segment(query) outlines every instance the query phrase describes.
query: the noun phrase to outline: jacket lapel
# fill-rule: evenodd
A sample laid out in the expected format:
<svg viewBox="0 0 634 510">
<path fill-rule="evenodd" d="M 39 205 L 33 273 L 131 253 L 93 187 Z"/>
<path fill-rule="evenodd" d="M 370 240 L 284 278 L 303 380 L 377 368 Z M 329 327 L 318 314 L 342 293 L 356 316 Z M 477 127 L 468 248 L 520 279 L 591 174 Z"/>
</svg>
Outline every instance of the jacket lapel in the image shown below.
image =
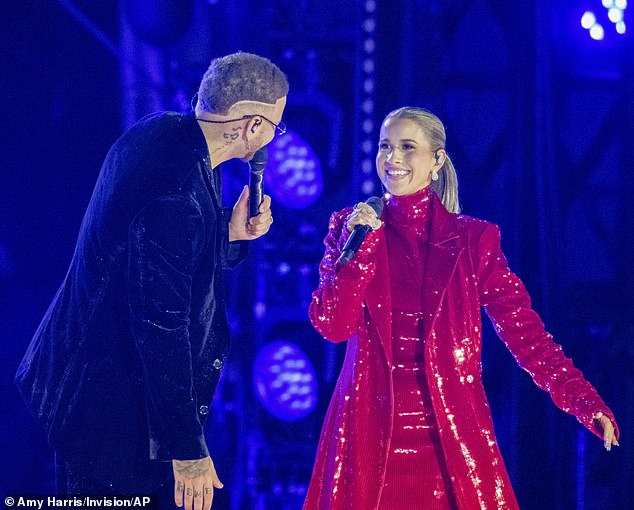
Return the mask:
<svg viewBox="0 0 634 510">
<path fill-rule="evenodd" d="M 392 316 L 391 287 L 389 275 L 389 264 L 385 234 L 385 229 L 383 228 L 377 232 L 380 236 L 377 248 L 377 256 L 376 269 L 374 277 L 369 283 L 366 290 L 366 302 L 370 316 L 378 331 L 380 339 L 388 361 L 392 362 Z"/>
<path fill-rule="evenodd" d="M 422 303 L 425 316 L 423 323 L 423 337 L 426 343 L 435 323 L 441 301 L 445 293 L 450 279 L 454 272 L 460 256 L 464 248 L 460 233 L 456 215 L 450 214 L 434 192 L 432 198 L 431 221 L 426 256 L 426 261 L 424 270 L 422 294 Z"/>
<path fill-rule="evenodd" d="M 423 325 L 423 336 L 426 341 L 432 330 L 439 306 L 464 247 L 462 241 L 456 216 L 447 212 L 436 193 L 432 194 L 430 232 L 428 241 L 423 281 L 422 297 L 423 311 L 427 312 Z M 380 339 L 388 361 L 392 362 L 392 306 L 388 256 L 384 228 L 378 232 L 380 237 L 377 249 L 377 263 L 375 275 L 368 285 L 365 298 L 369 313 L 378 331 Z"/>
</svg>

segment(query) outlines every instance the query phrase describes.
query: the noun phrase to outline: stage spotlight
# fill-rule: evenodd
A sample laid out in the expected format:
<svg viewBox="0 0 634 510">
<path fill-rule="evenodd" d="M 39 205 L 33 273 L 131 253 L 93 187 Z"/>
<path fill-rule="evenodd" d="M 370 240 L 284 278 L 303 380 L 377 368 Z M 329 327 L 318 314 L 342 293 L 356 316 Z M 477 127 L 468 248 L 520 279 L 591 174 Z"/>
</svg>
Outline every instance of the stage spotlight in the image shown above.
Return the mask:
<svg viewBox="0 0 634 510">
<path fill-rule="evenodd" d="M 623 11 L 616 7 L 614 7 L 609 9 L 608 14 L 608 18 L 615 24 L 623 20 Z"/>
<path fill-rule="evenodd" d="M 609 21 L 614 25 L 614 29 L 617 34 L 623 35 L 626 30 L 624 18 L 627 5 L 627 0 L 603 0 L 602 4 L 606 9 L 606 11 L 601 11 L 598 16 L 592 11 L 585 11 L 581 18 L 581 24 L 584 29 L 588 30 L 590 37 L 595 40 L 602 41 L 608 35 L 603 27 Z"/>
<path fill-rule="evenodd" d="M 277 267 L 277 271 L 278 275 L 283 276 L 287 274 L 291 271 L 291 267 L 289 263 L 287 262 L 280 262 Z"/>
<path fill-rule="evenodd" d="M 370 196 L 374 194 L 376 186 L 373 180 L 365 180 L 362 185 L 362 191 L 365 195 Z"/>
<path fill-rule="evenodd" d="M 581 19 L 581 24 L 584 29 L 589 29 L 596 23 L 596 19 L 595 14 L 589 11 L 586 11 L 583 15 Z"/>
<path fill-rule="evenodd" d="M 304 352 L 293 342 L 277 340 L 263 346 L 255 360 L 253 368 L 253 379 L 254 389 L 257 397 L 267 411 L 277 418 L 284 421 L 295 421 L 303 418 L 310 414 L 316 406 L 318 398 L 317 377 L 311 362 Z"/>
<path fill-rule="evenodd" d="M 590 29 L 590 36 L 595 40 L 603 40 L 604 36 L 604 30 L 602 26 L 598 24 L 594 24 Z"/>
<path fill-rule="evenodd" d="M 269 146 L 270 155 L 267 169 L 264 173 L 264 179 L 267 190 L 276 201 L 291 209 L 301 209 L 312 205 L 319 197 L 323 190 L 323 178 L 320 162 L 309 144 L 296 133 L 288 130 L 284 135 L 274 139 Z"/>
</svg>

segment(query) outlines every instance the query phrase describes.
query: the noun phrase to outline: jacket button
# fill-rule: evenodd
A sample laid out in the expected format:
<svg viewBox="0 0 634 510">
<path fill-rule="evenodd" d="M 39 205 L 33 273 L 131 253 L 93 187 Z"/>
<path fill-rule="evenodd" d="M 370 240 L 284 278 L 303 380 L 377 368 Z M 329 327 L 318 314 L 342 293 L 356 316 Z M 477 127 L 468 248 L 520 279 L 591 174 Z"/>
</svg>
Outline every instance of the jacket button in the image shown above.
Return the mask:
<svg viewBox="0 0 634 510">
<path fill-rule="evenodd" d="M 217 370 L 223 369 L 222 368 L 224 364 L 222 360 L 220 359 L 215 359 L 213 362 L 213 368 Z"/>
<path fill-rule="evenodd" d="M 199 414 L 203 415 L 204 416 L 208 414 L 209 412 L 209 407 L 205 405 L 201 405 L 199 408 Z"/>
</svg>

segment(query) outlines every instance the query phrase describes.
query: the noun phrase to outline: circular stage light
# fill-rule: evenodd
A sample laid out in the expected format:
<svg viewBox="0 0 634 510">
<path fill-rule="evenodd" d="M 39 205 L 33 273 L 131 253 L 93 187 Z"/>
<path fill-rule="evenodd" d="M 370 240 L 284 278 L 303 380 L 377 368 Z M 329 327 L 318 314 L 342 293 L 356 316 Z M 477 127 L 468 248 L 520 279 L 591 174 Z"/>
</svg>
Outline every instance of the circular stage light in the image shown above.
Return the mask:
<svg viewBox="0 0 634 510">
<path fill-rule="evenodd" d="M 296 421 L 310 414 L 316 406 L 318 390 L 316 373 L 308 357 L 298 346 L 291 342 L 278 340 L 265 345 L 259 352 L 254 363 L 253 372 L 253 379 L 254 389 L 257 397 L 267 411 L 280 420 L 289 421 Z"/>
<path fill-rule="evenodd" d="M 590 11 L 586 11 L 583 15 L 581 21 L 581 23 L 582 27 L 589 30 L 596 22 L 596 18 L 594 14 Z"/>
<path fill-rule="evenodd" d="M 598 24 L 596 24 L 590 28 L 590 36 L 595 40 L 603 40 L 604 36 L 604 30 L 602 26 Z"/>
<path fill-rule="evenodd" d="M 288 130 L 284 135 L 275 138 L 269 145 L 269 159 L 264 177 L 267 192 L 278 202 L 291 209 L 301 209 L 312 205 L 319 197 L 323 190 L 323 178 L 320 162 L 309 144 L 296 133 Z"/>
</svg>

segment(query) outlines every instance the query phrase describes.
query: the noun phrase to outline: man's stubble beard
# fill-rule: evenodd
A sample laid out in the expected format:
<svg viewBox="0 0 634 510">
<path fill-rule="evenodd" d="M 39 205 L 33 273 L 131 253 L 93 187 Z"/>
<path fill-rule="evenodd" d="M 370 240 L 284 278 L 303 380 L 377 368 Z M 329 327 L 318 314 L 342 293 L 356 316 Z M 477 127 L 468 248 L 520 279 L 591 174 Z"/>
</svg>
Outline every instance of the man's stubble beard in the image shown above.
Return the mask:
<svg viewBox="0 0 634 510">
<path fill-rule="evenodd" d="M 263 136 L 260 136 L 255 139 L 249 144 L 250 146 L 248 151 L 244 157 L 240 158 L 242 162 L 247 162 L 251 161 L 257 151 L 258 150 L 265 145 Z"/>
</svg>

